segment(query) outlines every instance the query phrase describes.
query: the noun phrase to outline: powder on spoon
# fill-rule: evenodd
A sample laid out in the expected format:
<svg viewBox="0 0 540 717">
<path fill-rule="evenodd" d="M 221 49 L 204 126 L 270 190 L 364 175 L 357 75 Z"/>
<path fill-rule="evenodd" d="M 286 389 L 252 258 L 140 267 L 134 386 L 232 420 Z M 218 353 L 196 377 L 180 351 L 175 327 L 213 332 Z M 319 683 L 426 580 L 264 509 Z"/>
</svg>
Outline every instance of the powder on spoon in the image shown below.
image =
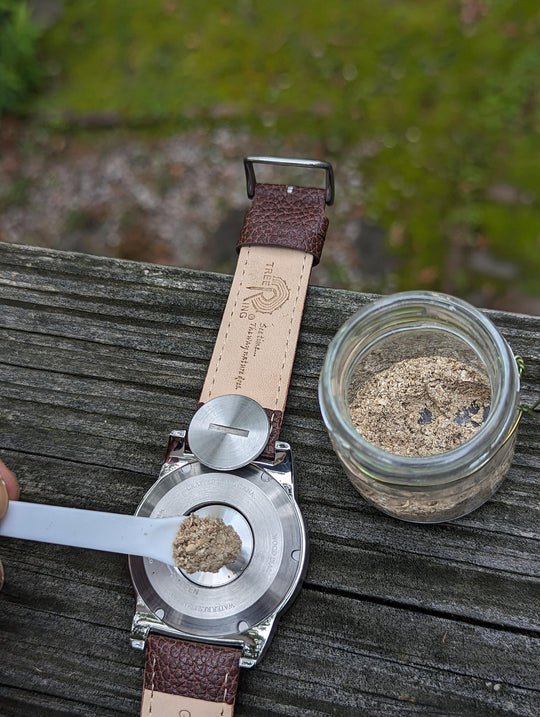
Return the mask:
<svg viewBox="0 0 540 717">
<path fill-rule="evenodd" d="M 198 571 L 216 573 L 224 566 L 235 561 L 240 554 L 242 545 L 240 538 L 233 527 L 225 524 L 221 518 L 201 517 L 192 513 L 180 526 L 173 542 L 173 558 L 178 568 L 188 573 L 193 573 Z"/>
</svg>

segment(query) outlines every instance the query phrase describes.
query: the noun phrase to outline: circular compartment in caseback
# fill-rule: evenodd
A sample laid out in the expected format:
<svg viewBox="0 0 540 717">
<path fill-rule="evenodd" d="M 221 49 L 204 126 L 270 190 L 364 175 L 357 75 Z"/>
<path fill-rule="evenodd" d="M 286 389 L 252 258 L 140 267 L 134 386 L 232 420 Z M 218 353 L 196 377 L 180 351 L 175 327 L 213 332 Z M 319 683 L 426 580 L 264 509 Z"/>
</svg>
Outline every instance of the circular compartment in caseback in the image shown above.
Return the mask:
<svg viewBox="0 0 540 717">
<path fill-rule="evenodd" d="M 243 632 L 285 606 L 292 599 L 303 578 L 306 560 L 306 532 L 299 509 L 278 481 L 267 472 L 252 464 L 231 473 L 216 472 L 196 461 L 178 467 L 160 478 L 144 497 L 136 512 L 138 516 L 157 518 L 189 515 L 195 513 L 201 516 L 221 517 L 225 523 L 234 527 L 242 542 L 241 554 L 234 563 L 222 567 L 218 573 L 190 573 L 147 557 L 129 556 L 129 566 L 134 587 L 150 610 L 168 625 L 189 635 L 204 637 L 225 637 Z"/>
</svg>

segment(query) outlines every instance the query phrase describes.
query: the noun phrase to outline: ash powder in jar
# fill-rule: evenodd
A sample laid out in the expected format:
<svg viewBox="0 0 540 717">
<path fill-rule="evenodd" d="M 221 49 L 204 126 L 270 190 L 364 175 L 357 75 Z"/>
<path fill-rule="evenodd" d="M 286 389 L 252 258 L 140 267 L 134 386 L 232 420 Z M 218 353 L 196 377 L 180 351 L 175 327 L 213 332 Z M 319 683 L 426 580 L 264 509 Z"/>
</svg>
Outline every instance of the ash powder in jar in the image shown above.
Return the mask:
<svg viewBox="0 0 540 717">
<path fill-rule="evenodd" d="M 427 456 L 443 452 L 456 447 L 471 437 L 478 429 L 488 415 L 490 402 L 490 384 L 486 374 L 471 366 L 452 358 L 436 355 L 402 360 L 369 378 L 352 399 L 350 406 L 350 414 L 354 426 L 363 437 L 378 447 L 391 453 L 404 456 Z"/>
</svg>

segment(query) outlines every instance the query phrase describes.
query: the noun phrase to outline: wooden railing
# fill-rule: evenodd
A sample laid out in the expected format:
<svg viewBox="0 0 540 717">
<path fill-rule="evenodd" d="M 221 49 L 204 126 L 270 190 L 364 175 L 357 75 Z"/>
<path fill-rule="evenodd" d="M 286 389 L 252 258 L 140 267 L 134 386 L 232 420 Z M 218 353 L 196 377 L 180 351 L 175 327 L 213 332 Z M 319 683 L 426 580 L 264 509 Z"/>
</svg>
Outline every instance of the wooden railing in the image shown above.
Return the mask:
<svg viewBox="0 0 540 717">
<path fill-rule="evenodd" d="M 431 526 L 407 524 L 387 517 L 365 503 L 345 476 L 330 445 L 318 408 L 316 384 L 327 345 L 342 321 L 373 297 L 364 294 L 310 287 L 281 438 L 294 447 L 298 496 L 311 542 L 310 568 L 298 599 L 283 618 L 264 660 L 255 669 L 242 671 L 236 710 L 237 715 L 435 715 L 538 714 L 540 422 L 526 414 L 520 424 L 514 463 L 501 489 L 483 507 L 456 522 Z M 25 500 L 132 514 L 158 472 L 170 430 L 187 426 L 196 406 L 231 281 L 228 276 L 0 244 L 0 457 L 17 473 Z M 124 557 L 2 538 L 0 549 L 7 579 L 0 595 L 0 714 L 5 715 L 138 715 L 141 694 L 143 655 L 128 645 L 134 598 Z M 523 403 L 531 403 L 540 396 L 540 318 L 489 311 L 516 354 L 524 358 Z"/>
</svg>

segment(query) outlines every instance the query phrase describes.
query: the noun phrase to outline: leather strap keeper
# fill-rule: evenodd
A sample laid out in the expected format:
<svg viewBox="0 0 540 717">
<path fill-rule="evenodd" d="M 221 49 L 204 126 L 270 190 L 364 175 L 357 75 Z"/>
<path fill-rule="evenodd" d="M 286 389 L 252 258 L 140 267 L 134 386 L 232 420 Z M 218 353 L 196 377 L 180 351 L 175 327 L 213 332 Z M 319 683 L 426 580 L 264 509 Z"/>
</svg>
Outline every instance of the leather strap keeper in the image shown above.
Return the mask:
<svg viewBox="0 0 540 717">
<path fill-rule="evenodd" d="M 243 246 L 261 245 L 283 247 L 300 250 L 313 256 L 313 266 L 319 263 L 328 225 L 328 219 L 325 214 L 326 197 L 324 189 L 305 187 L 289 187 L 285 185 L 257 184 L 255 188 L 254 201 L 246 216 L 237 246 L 237 252 Z"/>
<path fill-rule="evenodd" d="M 241 648 L 197 643 L 155 634 L 150 634 L 146 642 L 146 658 L 143 699 L 141 717 L 157 715 L 161 717 L 176 717 L 185 710 L 193 715 L 232 715 L 239 680 Z"/>
</svg>

